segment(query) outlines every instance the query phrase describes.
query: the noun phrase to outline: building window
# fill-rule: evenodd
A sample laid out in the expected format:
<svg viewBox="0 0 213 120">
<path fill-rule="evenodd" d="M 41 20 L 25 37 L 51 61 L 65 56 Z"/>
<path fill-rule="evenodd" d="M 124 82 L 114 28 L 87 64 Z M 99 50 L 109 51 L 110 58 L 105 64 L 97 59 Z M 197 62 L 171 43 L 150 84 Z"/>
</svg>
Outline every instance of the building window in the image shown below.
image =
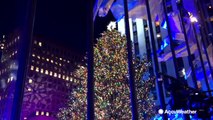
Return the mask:
<svg viewBox="0 0 213 120">
<path fill-rule="evenodd" d="M 54 77 L 57 77 L 57 73 L 54 73 Z"/>
<path fill-rule="evenodd" d="M 32 79 L 29 79 L 29 83 L 32 83 Z"/>
<path fill-rule="evenodd" d="M 41 115 L 44 115 L 44 112 L 42 110 Z"/>
<path fill-rule="evenodd" d="M 61 74 L 58 74 L 58 78 L 61 78 Z"/>
<path fill-rule="evenodd" d="M 48 70 L 45 70 L 45 74 L 48 75 L 49 74 Z"/>
<path fill-rule="evenodd" d="M 39 111 L 36 111 L 36 116 L 40 115 L 39 114 Z"/>
<path fill-rule="evenodd" d="M 42 44 L 40 41 L 38 44 L 41 48 Z"/>
<path fill-rule="evenodd" d="M 69 77 L 67 75 L 66 80 L 69 80 Z"/>
<path fill-rule="evenodd" d="M 47 57 L 46 61 L 49 62 L 49 59 Z"/>
<path fill-rule="evenodd" d="M 39 68 L 37 66 L 36 68 L 36 72 L 39 72 Z"/>
<path fill-rule="evenodd" d="M 43 73 L 44 73 L 44 69 L 41 69 L 40 72 Z"/>
<path fill-rule="evenodd" d="M 28 88 L 28 91 L 32 91 L 32 89 L 30 88 Z"/>
<path fill-rule="evenodd" d="M 62 79 L 65 79 L 65 75 L 63 75 Z"/>
<path fill-rule="evenodd" d="M 46 116 L 49 116 L 49 112 L 46 112 Z"/>
<path fill-rule="evenodd" d="M 29 69 L 34 70 L 34 66 L 30 66 L 32 67 Z"/>
<path fill-rule="evenodd" d="M 50 70 L 50 76 L 54 75 L 53 74 L 52 70 L 51 72 Z"/>
</svg>

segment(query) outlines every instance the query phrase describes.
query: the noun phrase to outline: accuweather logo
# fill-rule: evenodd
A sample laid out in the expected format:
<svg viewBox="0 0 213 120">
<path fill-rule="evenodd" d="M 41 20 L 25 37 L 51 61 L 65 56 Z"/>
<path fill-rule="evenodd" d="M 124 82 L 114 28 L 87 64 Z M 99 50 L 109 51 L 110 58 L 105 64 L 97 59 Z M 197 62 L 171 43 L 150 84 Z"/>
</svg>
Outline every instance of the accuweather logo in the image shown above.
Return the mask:
<svg viewBox="0 0 213 120">
<path fill-rule="evenodd" d="M 195 114 L 198 112 L 195 110 L 167 110 L 159 109 L 158 112 L 160 114 Z"/>
</svg>

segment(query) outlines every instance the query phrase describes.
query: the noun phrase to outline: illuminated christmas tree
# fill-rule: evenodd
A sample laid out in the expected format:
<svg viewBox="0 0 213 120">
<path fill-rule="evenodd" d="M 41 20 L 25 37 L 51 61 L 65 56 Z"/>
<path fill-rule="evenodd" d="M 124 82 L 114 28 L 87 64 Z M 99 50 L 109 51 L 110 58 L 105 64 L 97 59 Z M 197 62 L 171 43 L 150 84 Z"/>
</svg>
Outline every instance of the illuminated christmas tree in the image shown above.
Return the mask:
<svg viewBox="0 0 213 120">
<path fill-rule="evenodd" d="M 102 33 L 102 37 L 97 40 L 97 43 L 94 47 L 94 72 L 95 88 L 94 86 L 95 94 L 95 117 L 98 119 L 131 119 L 131 115 L 130 92 L 128 78 L 128 71 L 127 46 L 126 37 L 121 35 L 117 30 L 108 30 Z M 135 58 L 133 59 L 135 74 L 135 79 L 137 95 L 137 99 L 139 115 L 140 119 L 151 119 L 155 114 L 155 104 L 153 98 L 150 93 L 151 90 L 154 86 L 154 79 L 149 77 L 148 67 L 149 68 L 151 63 L 144 59 L 140 60 Z M 79 65 L 79 69 L 75 71 L 75 76 L 81 79 L 76 85 L 71 94 L 69 102 L 67 107 L 61 109 L 58 115 L 58 118 L 63 120 L 74 119 L 86 119 L 86 94 L 87 70 L 85 66 Z"/>
</svg>

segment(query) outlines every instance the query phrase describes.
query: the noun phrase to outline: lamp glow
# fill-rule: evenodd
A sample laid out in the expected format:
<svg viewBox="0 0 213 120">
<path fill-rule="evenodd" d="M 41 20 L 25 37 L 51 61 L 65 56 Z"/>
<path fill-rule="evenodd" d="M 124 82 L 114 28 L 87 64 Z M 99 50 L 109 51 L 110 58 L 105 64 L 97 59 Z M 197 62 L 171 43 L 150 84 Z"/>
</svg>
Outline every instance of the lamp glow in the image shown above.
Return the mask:
<svg viewBox="0 0 213 120">
<path fill-rule="evenodd" d="M 198 22 L 197 18 L 192 16 L 191 18 L 190 16 L 190 21 L 193 23 Z"/>
</svg>

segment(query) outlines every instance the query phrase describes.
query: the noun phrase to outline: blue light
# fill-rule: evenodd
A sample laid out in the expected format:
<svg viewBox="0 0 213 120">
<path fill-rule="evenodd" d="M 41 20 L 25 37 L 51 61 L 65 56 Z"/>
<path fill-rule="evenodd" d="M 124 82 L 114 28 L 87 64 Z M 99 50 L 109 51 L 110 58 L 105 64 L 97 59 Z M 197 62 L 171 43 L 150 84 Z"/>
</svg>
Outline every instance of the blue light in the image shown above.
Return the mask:
<svg viewBox="0 0 213 120">
<path fill-rule="evenodd" d="M 167 42 L 168 37 L 166 38 L 162 41 L 161 47 L 161 51 L 165 49 L 169 44 L 168 40 Z"/>
<path fill-rule="evenodd" d="M 162 28 L 167 29 L 167 22 L 164 20 L 161 25 Z"/>
</svg>

